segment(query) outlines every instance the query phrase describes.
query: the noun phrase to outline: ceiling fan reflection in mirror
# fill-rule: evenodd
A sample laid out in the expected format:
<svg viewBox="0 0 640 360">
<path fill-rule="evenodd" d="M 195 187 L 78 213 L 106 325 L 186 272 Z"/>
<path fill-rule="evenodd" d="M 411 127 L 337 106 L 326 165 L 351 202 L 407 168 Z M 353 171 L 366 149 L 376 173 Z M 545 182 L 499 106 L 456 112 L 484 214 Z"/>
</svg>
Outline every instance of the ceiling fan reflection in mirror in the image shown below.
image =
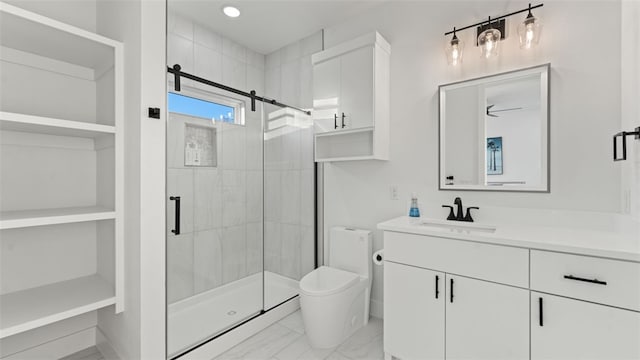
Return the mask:
<svg viewBox="0 0 640 360">
<path fill-rule="evenodd" d="M 486 115 L 492 117 L 498 117 L 500 116 L 494 113 L 496 113 L 508 111 L 520 110 L 524 108 L 520 107 L 512 108 L 500 109 L 492 110 L 492 108 L 496 105 L 494 104 L 490 105 L 489 104 L 486 108 Z"/>
</svg>

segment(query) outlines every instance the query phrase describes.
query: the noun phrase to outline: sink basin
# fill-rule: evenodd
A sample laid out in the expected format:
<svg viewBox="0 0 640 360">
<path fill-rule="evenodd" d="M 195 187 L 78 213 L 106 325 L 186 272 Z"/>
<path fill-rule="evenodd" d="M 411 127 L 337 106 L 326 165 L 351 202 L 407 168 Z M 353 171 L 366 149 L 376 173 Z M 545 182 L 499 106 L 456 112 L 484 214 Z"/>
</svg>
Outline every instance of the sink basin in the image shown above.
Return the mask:
<svg viewBox="0 0 640 360">
<path fill-rule="evenodd" d="M 448 230 L 452 232 L 471 233 L 477 232 L 484 233 L 493 233 L 496 231 L 496 227 L 494 226 L 452 221 L 430 220 L 423 220 L 420 224 L 420 226 L 430 227 L 435 229 L 444 230 Z"/>
</svg>

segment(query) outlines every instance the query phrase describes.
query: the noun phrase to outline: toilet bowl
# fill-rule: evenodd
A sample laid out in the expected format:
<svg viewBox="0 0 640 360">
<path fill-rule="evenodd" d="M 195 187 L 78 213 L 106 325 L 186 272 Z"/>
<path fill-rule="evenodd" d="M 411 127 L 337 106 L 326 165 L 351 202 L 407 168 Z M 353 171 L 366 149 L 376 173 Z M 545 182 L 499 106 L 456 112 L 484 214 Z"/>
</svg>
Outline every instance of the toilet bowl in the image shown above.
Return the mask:
<svg viewBox="0 0 640 360">
<path fill-rule="evenodd" d="M 369 231 L 348 229 L 341 227 L 336 227 L 331 229 L 329 240 L 329 266 L 322 266 L 305 275 L 300 282 L 300 301 L 305 330 L 310 344 L 316 348 L 330 348 L 338 345 L 360 328 L 368 323 L 372 264 L 371 258 L 372 250 L 371 234 Z"/>
</svg>

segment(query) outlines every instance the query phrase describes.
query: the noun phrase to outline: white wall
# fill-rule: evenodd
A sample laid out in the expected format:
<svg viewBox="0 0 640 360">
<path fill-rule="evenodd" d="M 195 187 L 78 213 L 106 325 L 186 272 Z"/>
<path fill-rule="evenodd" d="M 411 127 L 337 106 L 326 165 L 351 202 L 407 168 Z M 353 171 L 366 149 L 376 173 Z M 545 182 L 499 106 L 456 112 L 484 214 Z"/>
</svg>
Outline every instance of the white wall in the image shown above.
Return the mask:
<svg viewBox="0 0 640 360">
<path fill-rule="evenodd" d="M 10 4 L 51 18 L 92 32 L 96 32 L 96 18 L 97 0 L 2 0 Z"/>
<path fill-rule="evenodd" d="M 489 206 L 513 208 L 510 214 L 519 212 L 514 208 L 560 209 L 613 212 L 621 211 L 619 166 L 611 161 L 611 135 L 620 129 L 621 68 L 620 63 L 620 3 L 611 1 L 574 2 L 570 1 L 552 1 L 533 12 L 544 20 L 544 33 L 540 45 L 528 53 L 519 49 L 515 28 L 525 15 L 508 19 L 510 37 L 501 43 L 502 55 L 491 61 L 482 60 L 473 43 L 473 29 L 457 34 L 466 42 L 465 57 L 461 67 L 447 67 L 443 46 L 447 38 L 442 34 L 451 28 L 527 7 L 525 2 L 428 1 L 424 2 L 392 2 L 325 30 L 325 48 L 330 47 L 369 31 L 378 30 L 391 43 L 391 105 L 390 162 L 371 161 L 329 164 L 325 166 L 325 229 L 335 225 L 345 225 L 374 229 L 378 222 L 407 213 L 409 193 L 417 192 L 426 216 L 444 218 L 447 212 L 439 206 L 451 203 L 455 196 L 462 196 L 465 205 L 481 206 L 477 219 L 481 220 L 490 216 Z M 437 86 L 441 84 L 546 63 L 551 63 L 551 139 L 551 190 L 550 194 L 438 191 L 438 126 Z M 373 313 L 382 299 L 382 268 L 377 266 L 374 273 Z M 400 201 L 390 201 L 389 188 L 393 184 L 399 185 Z M 375 231 L 375 249 L 382 248 L 382 232 Z"/>
</svg>

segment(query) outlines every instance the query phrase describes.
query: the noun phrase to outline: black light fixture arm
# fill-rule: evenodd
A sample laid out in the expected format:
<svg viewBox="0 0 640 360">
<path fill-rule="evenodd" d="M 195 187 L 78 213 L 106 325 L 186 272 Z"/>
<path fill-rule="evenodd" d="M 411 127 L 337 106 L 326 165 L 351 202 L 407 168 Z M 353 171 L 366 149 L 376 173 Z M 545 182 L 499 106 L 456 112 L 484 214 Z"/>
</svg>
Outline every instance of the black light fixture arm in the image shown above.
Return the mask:
<svg viewBox="0 0 640 360">
<path fill-rule="evenodd" d="M 257 96 L 255 90 L 253 90 L 249 93 L 221 84 L 197 76 L 181 71 L 181 67 L 178 63 L 172 67 L 167 67 L 168 72 L 174 75 L 174 91 L 181 91 L 181 86 L 180 79 L 185 78 L 230 92 L 239 95 L 247 97 L 251 99 L 251 107 L 252 111 L 255 111 L 255 100 L 260 101 L 284 108 L 287 107 L 300 111 L 310 116 L 312 112 L 279 102 L 275 100 L 260 96 Z"/>
<path fill-rule="evenodd" d="M 494 21 L 498 21 L 505 18 L 521 13 L 525 12 L 529 12 L 533 9 L 541 7 L 545 4 L 542 3 L 537 5 L 531 6 L 531 3 L 527 8 L 503 15 L 493 18 L 489 17 L 489 22 Z M 486 20 L 477 23 L 460 28 L 456 27 L 454 31 L 449 31 L 444 33 L 445 36 L 464 30 L 471 28 L 477 27 L 483 25 L 487 23 Z"/>
</svg>

